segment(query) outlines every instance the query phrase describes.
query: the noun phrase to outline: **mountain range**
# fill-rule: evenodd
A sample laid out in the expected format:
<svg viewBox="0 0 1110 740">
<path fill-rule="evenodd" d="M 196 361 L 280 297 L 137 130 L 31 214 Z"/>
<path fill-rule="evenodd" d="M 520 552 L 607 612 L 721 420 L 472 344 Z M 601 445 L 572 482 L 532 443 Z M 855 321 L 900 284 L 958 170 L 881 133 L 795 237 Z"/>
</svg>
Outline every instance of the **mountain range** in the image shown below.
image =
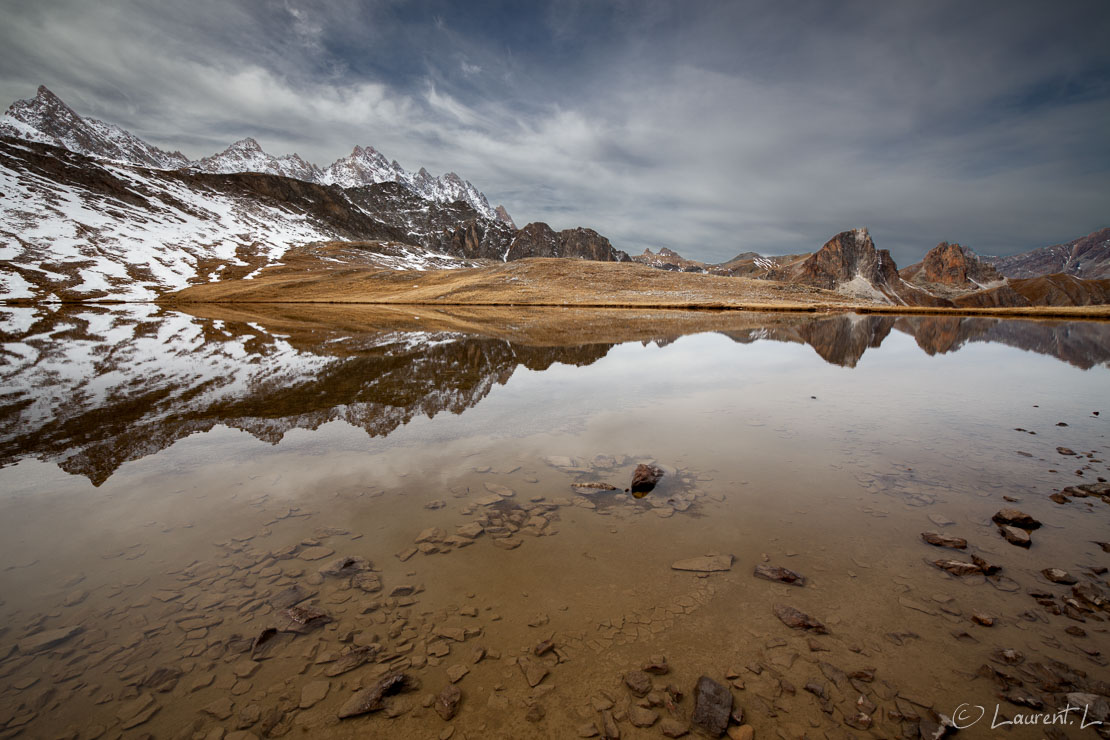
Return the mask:
<svg viewBox="0 0 1110 740">
<path fill-rule="evenodd" d="M 357 147 L 351 155 L 322 170 L 296 156 L 273 158 L 251 140 L 241 140 L 219 154 L 192 163 L 178 152 L 166 152 L 113 125 L 81 117 L 44 87 L 33 99 L 14 103 L 0 122 L 0 293 L 7 300 L 148 300 L 202 281 L 249 278 L 261 268 L 280 262 L 288 250 L 308 244 L 339 241 L 367 246 L 359 258 L 390 270 L 469 267 L 477 260 L 504 260 L 537 256 L 624 260 L 629 258 L 592 230 L 580 228 L 557 232 L 539 222 L 518 230 L 503 207 L 491 210 L 484 195 L 453 172 L 436 179 L 423 170 L 410 174 L 370 147 Z"/>
<path fill-rule="evenodd" d="M 1090 305 L 1110 302 L 1110 228 L 1073 241 L 1007 257 L 981 257 L 965 246 L 942 242 L 918 263 L 900 270 L 887 250 L 878 249 L 866 228 L 838 233 L 815 252 L 773 257 L 747 251 L 719 265 L 688 260 L 668 248 L 631 258 L 591 228 L 556 231 L 540 221 L 518 228 L 503 206 L 492 208 L 480 190 L 453 172 L 435 178 L 423 168 L 411 173 L 370 146 L 356 146 L 350 155 L 322 168 L 296 155 L 272 156 L 249 137 L 194 162 L 181 153 L 165 151 L 112 124 L 80 116 L 43 86 L 33 99 L 14 102 L 0 121 L 0 293 L 8 301 L 75 300 L 150 300 L 198 283 L 251 279 L 264 269 L 310 251 L 319 257 L 317 264 L 369 266 L 394 270 L 461 268 L 533 257 L 551 257 L 640 262 L 660 269 L 752 278 L 830 290 L 865 303 L 964 308 L 1043 305 Z"/>
</svg>

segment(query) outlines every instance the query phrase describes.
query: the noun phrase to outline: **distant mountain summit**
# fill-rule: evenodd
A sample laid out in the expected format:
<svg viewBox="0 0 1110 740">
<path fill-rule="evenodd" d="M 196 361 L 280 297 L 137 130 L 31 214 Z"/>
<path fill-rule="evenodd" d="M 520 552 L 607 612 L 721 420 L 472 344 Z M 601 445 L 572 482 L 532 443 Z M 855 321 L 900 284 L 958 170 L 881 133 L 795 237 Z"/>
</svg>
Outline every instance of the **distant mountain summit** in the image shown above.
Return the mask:
<svg viewBox="0 0 1110 740">
<path fill-rule="evenodd" d="M 278 157 L 266 153 L 255 139 L 247 137 L 236 142 L 223 151 L 193 162 L 179 152 L 168 153 L 113 125 L 80 116 L 44 86 L 40 86 L 34 99 L 15 101 L 0 120 L 0 134 L 61 147 L 86 156 L 127 164 L 165 169 L 183 169 L 216 174 L 251 172 L 278 175 L 323 185 L 337 185 L 344 188 L 361 187 L 387 182 L 398 182 L 423 198 L 440 203 L 465 202 L 484 218 L 497 219 L 512 224 L 512 220 L 502 205 L 498 210 L 491 207 L 485 195 L 469 182 L 452 172 L 436 178 L 423 168 L 412 174 L 373 148 L 356 146 L 350 155 L 322 169 L 295 154 Z"/>
<path fill-rule="evenodd" d="M 16 137 L 61 147 L 80 154 L 101 159 L 162 169 L 176 169 L 190 165 L 189 159 L 179 152 L 166 152 L 143 141 L 127 131 L 101 121 L 80 116 L 44 86 L 40 86 L 34 99 L 15 101 L 0 120 L 0 135 Z"/>
</svg>

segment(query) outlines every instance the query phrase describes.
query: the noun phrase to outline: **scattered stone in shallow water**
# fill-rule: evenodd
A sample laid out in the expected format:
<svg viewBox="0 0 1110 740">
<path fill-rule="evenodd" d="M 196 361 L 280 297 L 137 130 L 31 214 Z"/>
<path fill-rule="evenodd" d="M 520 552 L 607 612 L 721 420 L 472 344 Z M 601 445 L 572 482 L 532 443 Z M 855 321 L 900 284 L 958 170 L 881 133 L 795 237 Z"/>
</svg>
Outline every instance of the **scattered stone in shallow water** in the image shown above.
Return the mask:
<svg viewBox="0 0 1110 740">
<path fill-rule="evenodd" d="M 733 561 L 733 555 L 716 555 L 712 556 L 707 556 L 691 558 L 672 563 L 671 568 L 677 570 L 700 572 L 718 572 L 727 571 L 731 569 Z"/>
<path fill-rule="evenodd" d="M 309 591 L 298 585 L 294 585 L 273 596 L 269 602 L 275 610 L 279 610 L 291 607 L 313 596 L 319 592 L 313 591 Z"/>
<path fill-rule="evenodd" d="M 1076 456 L 1075 451 L 1069 448 L 1061 446 L 1057 446 L 1056 451 L 1060 454 L 1066 456 Z"/>
<path fill-rule="evenodd" d="M 647 673 L 641 670 L 634 670 L 626 673 L 624 677 L 624 682 L 628 689 L 635 695 L 642 698 L 648 694 L 653 688 L 651 676 Z"/>
<path fill-rule="evenodd" d="M 644 728 L 652 726 L 658 719 L 659 715 L 652 710 L 635 705 L 631 705 L 628 710 L 627 714 L 629 722 L 636 727 Z"/>
<path fill-rule="evenodd" d="M 452 683 L 445 687 L 436 698 L 434 706 L 436 711 L 443 720 L 448 721 L 452 719 L 457 714 L 462 698 L 462 693 L 458 686 Z"/>
<path fill-rule="evenodd" d="M 772 581 L 804 587 L 806 583 L 806 578 L 802 575 L 786 568 L 760 563 L 754 568 L 754 576 Z"/>
<path fill-rule="evenodd" d="M 348 576 L 353 574 L 371 570 L 371 564 L 364 558 L 356 556 L 348 556 L 335 559 L 319 569 L 319 573 L 324 576 Z"/>
<path fill-rule="evenodd" d="M 976 555 L 971 555 L 972 562 L 987 576 L 992 576 L 998 573 L 1002 568 L 1001 566 L 995 565 L 989 563 L 981 557 Z"/>
<path fill-rule="evenodd" d="M 536 656 L 541 656 L 549 652 L 554 648 L 554 642 L 550 639 L 546 639 L 533 646 L 532 652 Z"/>
<path fill-rule="evenodd" d="M 375 645 L 356 646 L 329 665 L 325 671 L 325 675 L 329 677 L 336 677 L 360 667 L 376 657 L 380 650 L 379 646 Z"/>
<path fill-rule="evenodd" d="M 334 554 L 334 550 L 330 548 L 322 546 L 309 547 L 299 553 L 298 557 L 304 560 L 311 561 L 319 560 Z"/>
<path fill-rule="evenodd" d="M 995 618 L 979 611 L 973 611 L 971 618 L 973 621 L 983 626 L 989 627 L 993 626 L 995 622 Z"/>
<path fill-rule="evenodd" d="M 599 491 L 619 491 L 620 489 L 610 484 L 602 482 L 577 482 L 570 485 L 574 490 L 585 495 Z"/>
<path fill-rule="evenodd" d="M 660 730 L 665 737 L 672 738 L 679 738 L 688 734 L 689 730 L 688 725 L 681 721 L 673 718 L 664 718 L 659 725 Z"/>
<path fill-rule="evenodd" d="M 22 640 L 18 644 L 19 652 L 26 655 L 33 654 L 47 650 L 57 646 L 82 632 L 83 628 L 79 626 L 66 627 L 40 632 Z"/>
<path fill-rule="evenodd" d="M 664 470 L 653 465 L 639 464 L 634 471 L 630 485 L 630 491 L 634 494 L 645 494 L 653 490 L 664 475 Z"/>
<path fill-rule="evenodd" d="M 304 632 L 314 628 L 322 626 L 333 621 L 331 617 L 321 609 L 311 605 L 306 606 L 294 606 L 280 612 L 279 617 L 281 621 L 278 625 L 279 630 L 285 632 Z"/>
<path fill-rule="evenodd" d="M 452 683 L 456 683 L 459 681 L 469 673 L 469 668 L 462 664 L 457 664 L 447 668 L 447 674 L 448 680 Z"/>
<path fill-rule="evenodd" d="M 331 683 L 325 680 L 317 680 L 307 684 L 302 688 L 299 706 L 302 710 L 311 708 L 324 699 L 327 695 L 330 689 Z"/>
<path fill-rule="evenodd" d="M 651 656 L 648 661 L 644 662 L 641 666 L 641 670 L 646 673 L 657 675 L 664 675 L 668 673 L 670 669 L 665 656 L 660 655 L 656 656 Z"/>
<path fill-rule="evenodd" d="M 775 616 L 787 626 L 793 629 L 813 630 L 816 634 L 827 634 L 828 631 L 824 624 L 810 616 L 790 606 L 782 604 L 774 604 L 773 609 Z"/>
<path fill-rule="evenodd" d="M 922 539 L 929 544 L 940 547 L 945 547 L 955 549 L 966 549 L 967 545 L 967 540 L 963 538 L 945 535 L 934 532 L 923 532 L 921 535 Z"/>
<path fill-rule="evenodd" d="M 968 563 L 963 561 L 948 559 L 930 561 L 934 566 L 956 576 L 964 576 L 976 574 L 982 572 L 980 568 L 973 563 Z"/>
<path fill-rule="evenodd" d="M 1000 525 L 998 528 L 1000 535 L 1009 543 L 1020 547 L 1027 548 L 1031 547 L 1031 538 L 1028 532 L 1023 529 L 1017 527 L 1006 525 Z"/>
<path fill-rule="evenodd" d="M 550 672 L 549 668 L 543 662 L 531 660 L 527 658 L 522 658 L 518 660 L 518 664 L 530 688 L 536 688 Z"/>
<path fill-rule="evenodd" d="M 956 522 L 940 514 L 935 513 L 931 513 L 927 516 L 933 524 L 939 527 L 951 526 L 956 524 Z"/>
<path fill-rule="evenodd" d="M 724 734 L 728 726 L 729 718 L 732 708 L 732 695 L 727 687 L 706 676 L 700 676 L 695 687 L 694 706 L 691 722 L 694 726 L 704 731 L 712 737 L 719 737 Z"/>
<path fill-rule="evenodd" d="M 1030 515 L 1016 509 L 1011 508 L 1007 508 L 998 511 L 992 516 L 992 520 L 997 524 L 1014 526 L 1029 530 L 1035 529 L 1040 527 L 1041 523 Z"/>
<path fill-rule="evenodd" d="M 1076 578 L 1069 573 L 1059 568 L 1048 568 L 1041 571 L 1042 575 L 1048 580 L 1056 584 L 1071 585 L 1078 583 Z"/>
<path fill-rule="evenodd" d="M 370 687 L 362 690 L 353 695 L 338 711 L 338 719 L 346 719 L 382 709 L 384 697 L 398 692 L 412 685 L 412 679 L 406 674 L 399 672 L 395 672 L 386 675 Z"/>
</svg>

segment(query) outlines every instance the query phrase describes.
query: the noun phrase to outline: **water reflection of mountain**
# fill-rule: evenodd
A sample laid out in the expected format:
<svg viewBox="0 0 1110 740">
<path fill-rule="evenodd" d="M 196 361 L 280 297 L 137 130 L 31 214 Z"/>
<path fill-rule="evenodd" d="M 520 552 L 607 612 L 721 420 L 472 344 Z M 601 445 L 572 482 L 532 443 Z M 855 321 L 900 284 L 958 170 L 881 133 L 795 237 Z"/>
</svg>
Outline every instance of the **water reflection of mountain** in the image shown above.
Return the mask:
<svg viewBox="0 0 1110 740">
<path fill-rule="evenodd" d="M 629 311 L 443 310 L 276 307 L 253 311 L 207 308 L 208 314 L 192 316 L 151 306 L 85 307 L 61 310 L 0 308 L 0 466 L 28 456 L 51 461 L 100 485 L 124 462 L 148 456 L 191 434 L 224 424 L 276 444 L 290 429 L 312 429 L 340 419 L 381 437 L 416 417 L 463 412 L 479 403 L 496 384 L 504 384 L 520 366 L 541 372 L 556 363 L 586 366 L 605 356 L 614 345 L 627 341 L 654 342 L 663 346 L 690 332 L 716 331 L 742 343 L 769 340 L 809 344 L 829 363 L 853 368 L 868 349 L 878 348 L 894 328 L 913 336 L 928 354 L 952 352 L 972 341 L 997 342 L 1052 356 L 1084 369 L 1110 362 L 1110 324 L 968 318 Z"/>
</svg>

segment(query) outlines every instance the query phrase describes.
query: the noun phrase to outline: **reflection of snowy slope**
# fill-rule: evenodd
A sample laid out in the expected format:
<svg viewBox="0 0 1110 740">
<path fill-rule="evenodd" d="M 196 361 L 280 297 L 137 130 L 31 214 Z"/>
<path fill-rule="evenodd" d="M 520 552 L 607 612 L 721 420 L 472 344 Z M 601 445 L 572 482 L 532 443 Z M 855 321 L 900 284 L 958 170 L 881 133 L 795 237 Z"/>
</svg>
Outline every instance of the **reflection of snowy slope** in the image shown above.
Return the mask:
<svg viewBox="0 0 1110 740">
<path fill-rule="evenodd" d="M 204 410 L 231 401 L 264 385 L 301 382 L 337 360 L 292 349 L 285 341 L 262 332 L 233 334 L 209 324 L 148 305 L 110 310 L 88 310 L 32 321 L 33 309 L 0 309 L 0 329 L 4 336 L 1 376 L 6 393 L 0 428 L 4 444 L 33 440 L 65 468 L 85 466 L 81 459 L 89 449 L 69 450 L 67 441 L 81 428 L 92 439 L 100 432 L 118 433 L 129 451 L 121 459 L 132 459 L 167 445 L 163 443 L 186 435 L 175 421 L 203 415 Z M 57 441 L 63 448 L 49 450 Z"/>
<path fill-rule="evenodd" d="M 506 382 L 519 364 L 538 369 L 557 361 L 584 365 L 606 354 L 609 344 L 586 348 L 516 347 L 505 341 L 441 332 L 370 331 L 354 335 L 323 332 L 306 347 L 252 324 L 201 319 L 147 305 L 122 307 L 84 307 L 53 312 L 43 309 L 0 307 L 0 382 L 5 390 L 0 399 L 0 465 L 29 456 L 57 463 L 63 469 L 102 483 L 124 462 L 150 455 L 193 433 L 221 425 L 242 429 L 265 441 L 276 443 L 292 428 L 313 429 L 339 419 L 381 437 L 417 417 L 462 412 L 480 402 L 496 384 Z"/>
</svg>

